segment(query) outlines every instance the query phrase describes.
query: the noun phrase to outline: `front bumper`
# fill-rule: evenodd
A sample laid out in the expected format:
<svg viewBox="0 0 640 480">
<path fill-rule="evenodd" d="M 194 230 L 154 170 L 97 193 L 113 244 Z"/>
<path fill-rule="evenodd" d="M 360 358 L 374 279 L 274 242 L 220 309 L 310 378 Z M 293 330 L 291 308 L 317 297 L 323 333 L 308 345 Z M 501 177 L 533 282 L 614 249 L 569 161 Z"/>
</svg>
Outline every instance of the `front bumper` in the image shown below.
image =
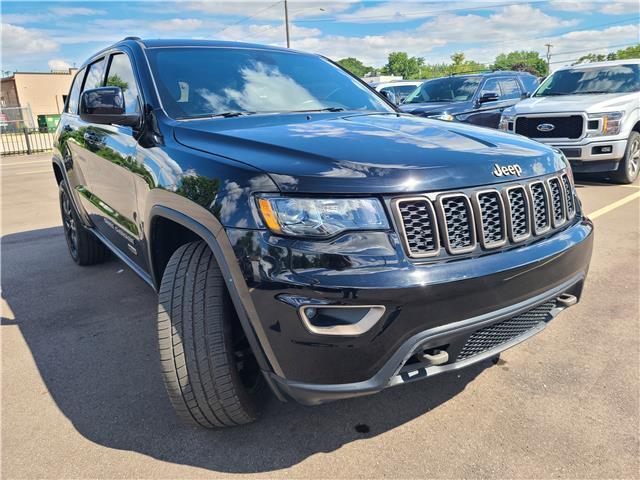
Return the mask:
<svg viewBox="0 0 640 480">
<path fill-rule="evenodd" d="M 473 332 L 490 324 L 495 324 L 565 293 L 579 299 L 591 256 L 592 244 L 592 223 L 583 218 L 552 236 L 521 247 L 477 257 L 432 263 L 411 262 L 407 259 L 396 233 L 375 232 L 346 234 L 332 242 L 309 242 L 275 237 L 264 231 L 227 229 L 227 233 L 244 274 L 264 337 L 264 350 L 270 352 L 272 371 L 264 372 L 273 388 L 302 403 L 315 404 L 330 400 L 374 393 L 386 387 L 462 367 L 491 356 L 538 331 L 565 306 L 558 303 L 544 321 L 517 338 L 462 361 L 456 361 L 459 351 Z M 280 299 L 294 297 L 336 305 L 384 305 L 386 312 L 374 327 L 360 336 L 333 337 L 314 334 L 305 328 L 294 306 Z M 440 346 L 449 345 L 450 361 L 442 365 L 401 370 L 417 349 Z"/>
<path fill-rule="evenodd" d="M 618 168 L 618 163 L 624 156 L 627 144 L 627 139 L 616 139 L 612 140 L 605 137 L 593 138 L 586 139 L 579 143 L 565 143 L 543 142 L 553 146 L 561 150 L 565 155 L 571 164 L 573 171 L 577 173 L 602 172 L 614 170 Z M 604 154 L 602 151 L 603 147 L 605 150 Z"/>
</svg>

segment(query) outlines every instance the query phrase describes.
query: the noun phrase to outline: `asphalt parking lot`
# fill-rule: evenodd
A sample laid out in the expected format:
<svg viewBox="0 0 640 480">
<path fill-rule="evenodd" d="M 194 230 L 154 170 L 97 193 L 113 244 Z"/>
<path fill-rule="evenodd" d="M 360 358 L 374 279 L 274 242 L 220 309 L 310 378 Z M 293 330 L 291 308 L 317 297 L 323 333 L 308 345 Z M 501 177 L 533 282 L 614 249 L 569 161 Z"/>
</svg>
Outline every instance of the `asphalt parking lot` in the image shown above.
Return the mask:
<svg viewBox="0 0 640 480">
<path fill-rule="evenodd" d="M 221 431 L 206 431 L 183 426 L 172 412 L 161 381 L 155 334 L 155 294 L 118 260 L 87 268 L 77 267 L 68 256 L 59 217 L 57 191 L 47 154 L 2 158 L 2 478 L 199 478 L 251 474 L 274 478 L 488 477 L 501 478 L 639 478 L 640 360 L 639 282 L 640 185 L 627 186 L 579 181 L 579 195 L 596 225 L 595 250 L 582 302 L 555 319 L 543 333 L 504 353 L 496 366 L 490 362 L 386 391 L 378 395 L 311 408 L 271 401 L 258 424 Z"/>
</svg>

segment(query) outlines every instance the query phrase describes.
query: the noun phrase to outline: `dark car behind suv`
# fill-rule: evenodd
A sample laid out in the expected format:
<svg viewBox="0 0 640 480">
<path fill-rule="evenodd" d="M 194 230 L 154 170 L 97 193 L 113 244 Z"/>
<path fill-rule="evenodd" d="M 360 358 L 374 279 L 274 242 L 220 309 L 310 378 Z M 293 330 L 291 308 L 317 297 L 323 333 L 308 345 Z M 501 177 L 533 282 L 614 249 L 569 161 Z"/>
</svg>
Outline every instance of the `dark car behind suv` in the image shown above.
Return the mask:
<svg viewBox="0 0 640 480">
<path fill-rule="evenodd" d="M 115 254 L 158 292 L 157 326 L 161 368 L 170 399 L 182 420 L 206 427 L 232 426 L 254 421 L 269 388 L 276 397 L 310 404 L 368 394 L 489 359 L 538 332 L 561 311 L 579 301 L 591 256 L 593 226 L 580 209 L 569 165 L 561 153 L 527 138 L 471 126 L 425 119 L 403 113 L 355 77 L 323 57 L 267 46 L 205 41 L 140 40 L 130 37 L 92 56 L 77 72 L 56 135 L 53 169 L 58 183 L 64 231 L 71 256 L 78 265 L 96 264 Z"/>
<path fill-rule="evenodd" d="M 501 115 L 503 110 L 514 105 L 522 99 L 528 97 L 538 87 L 538 78 L 526 72 L 499 71 L 497 72 L 450 76 L 426 81 L 410 95 L 406 97 L 400 109 L 405 112 L 420 116 L 450 121 L 456 121 L 494 128 L 498 127 Z"/>
</svg>

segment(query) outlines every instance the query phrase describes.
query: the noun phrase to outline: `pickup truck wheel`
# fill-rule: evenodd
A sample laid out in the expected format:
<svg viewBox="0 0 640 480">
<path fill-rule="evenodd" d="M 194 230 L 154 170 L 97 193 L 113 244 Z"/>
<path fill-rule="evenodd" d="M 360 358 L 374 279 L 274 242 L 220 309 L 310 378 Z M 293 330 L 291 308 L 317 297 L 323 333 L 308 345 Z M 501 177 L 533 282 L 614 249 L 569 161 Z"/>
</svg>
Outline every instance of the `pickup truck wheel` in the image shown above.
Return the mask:
<svg viewBox="0 0 640 480">
<path fill-rule="evenodd" d="M 179 417 L 187 423 L 208 428 L 228 427 L 253 422 L 257 416 L 258 395 L 263 391 L 263 379 L 237 320 L 235 310 L 228 294 L 220 269 L 206 243 L 199 241 L 180 246 L 171 257 L 164 272 L 159 293 L 158 324 L 158 336 L 163 376 L 170 400 Z"/>
<path fill-rule="evenodd" d="M 85 266 L 100 263 L 109 258 L 110 253 L 106 246 L 88 231 L 81 223 L 70 197 L 66 183 L 63 180 L 59 185 L 59 196 L 61 213 L 63 224 L 63 228 L 69 252 L 72 258 L 78 265 Z"/>
<path fill-rule="evenodd" d="M 617 170 L 612 175 L 612 179 L 619 183 L 626 184 L 632 183 L 637 179 L 640 168 L 640 132 L 632 131 L 628 140 L 624 158 L 620 162 Z"/>
</svg>

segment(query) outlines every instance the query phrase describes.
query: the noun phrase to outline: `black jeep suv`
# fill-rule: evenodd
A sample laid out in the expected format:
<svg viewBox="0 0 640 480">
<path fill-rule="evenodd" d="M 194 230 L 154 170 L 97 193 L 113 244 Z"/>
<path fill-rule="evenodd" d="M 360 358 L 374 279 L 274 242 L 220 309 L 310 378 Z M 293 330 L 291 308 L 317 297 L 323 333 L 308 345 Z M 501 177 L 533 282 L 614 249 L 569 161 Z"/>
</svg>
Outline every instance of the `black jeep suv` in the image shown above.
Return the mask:
<svg viewBox="0 0 640 480">
<path fill-rule="evenodd" d="M 538 78 L 526 72 L 498 71 L 494 72 L 453 76 L 428 80 L 406 97 L 400 107 L 402 111 L 416 115 L 450 121 L 456 121 L 493 128 L 498 128 L 502 112 L 530 95 L 538 87 Z"/>
<path fill-rule="evenodd" d="M 57 132 L 53 168 L 59 187 L 64 230 L 71 257 L 81 266 L 104 261 L 111 251 L 158 292 L 158 335 L 162 369 L 171 402 L 183 420 L 207 427 L 233 426 L 254 421 L 268 388 L 281 400 L 292 399 L 308 404 L 374 393 L 387 387 L 457 369 L 492 357 L 543 329 L 548 321 L 579 300 L 591 256 L 593 224 L 582 214 L 568 163 L 559 151 L 521 137 L 460 124 L 430 120 L 401 113 L 383 97 L 325 58 L 285 49 L 237 43 L 126 39 L 94 55 L 76 74 Z"/>
</svg>

